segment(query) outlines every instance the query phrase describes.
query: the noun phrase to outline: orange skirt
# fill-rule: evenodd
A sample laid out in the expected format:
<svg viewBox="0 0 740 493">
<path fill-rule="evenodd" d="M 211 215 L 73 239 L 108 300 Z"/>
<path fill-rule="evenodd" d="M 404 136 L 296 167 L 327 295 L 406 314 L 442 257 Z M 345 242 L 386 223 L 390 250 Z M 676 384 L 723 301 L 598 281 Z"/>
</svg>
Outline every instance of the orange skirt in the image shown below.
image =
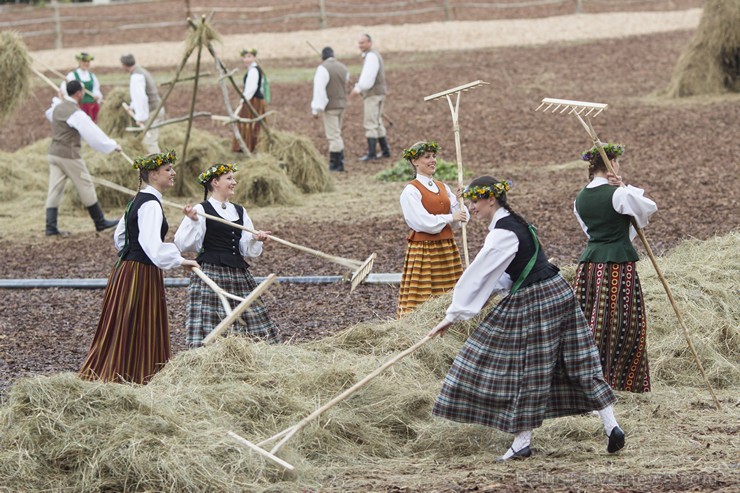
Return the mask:
<svg viewBox="0 0 740 493">
<path fill-rule="evenodd" d="M 109 277 L 104 297 L 100 319 L 89 351 L 80 371 L 80 376 L 88 380 L 99 379 L 104 381 L 127 382 L 145 384 L 170 358 L 170 341 L 163 275 L 161 270 L 155 266 L 133 261 L 123 261 L 113 269 Z"/>
<path fill-rule="evenodd" d="M 261 126 L 260 122 L 252 123 L 237 123 L 242 138 L 250 152 L 254 152 L 258 142 Z M 264 99 L 252 98 L 250 103 L 259 115 L 263 115 L 266 111 L 266 104 Z M 238 114 L 241 118 L 251 119 L 255 117 L 245 103 L 241 108 Z M 232 152 L 241 152 L 237 138 L 232 138 Z"/>
<path fill-rule="evenodd" d="M 399 318 L 430 298 L 444 293 L 452 289 L 462 274 L 462 260 L 454 239 L 437 241 L 408 242 L 405 258 L 400 289 L 397 314 Z"/>
</svg>

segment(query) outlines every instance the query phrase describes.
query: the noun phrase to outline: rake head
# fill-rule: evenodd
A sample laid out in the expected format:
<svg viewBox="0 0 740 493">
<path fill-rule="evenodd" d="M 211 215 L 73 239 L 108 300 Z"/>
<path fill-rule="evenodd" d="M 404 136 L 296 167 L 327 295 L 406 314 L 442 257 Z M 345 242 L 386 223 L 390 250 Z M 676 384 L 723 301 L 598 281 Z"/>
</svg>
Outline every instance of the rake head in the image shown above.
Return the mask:
<svg viewBox="0 0 740 493">
<path fill-rule="evenodd" d="M 481 80 L 477 80 L 457 87 L 434 94 L 429 96 L 424 97 L 424 101 L 429 101 L 441 98 L 446 96 L 452 94 L 463 92 L 479 87 L 483 85 L 488 85 L 489 83 Z"/>
<path fill-rule="evenodd" d="M 274 463 L 289 471 L 293 471 L 295 467 L 286 461 L 283 460 L 273 454 L 253 443 L 241 436 L 231 431 L 228 431 L 228 435 L 237 442 L 242 445 L 247 447 L 253 451 L 272 461 Z"/>
<path fill-rule="evenodd" d="M 596 117 L 603 111 L 607 110 L 608 104 L 589 102 L 568 100 L 549 98 L 543 98 L 541 104 L 534 110 L 538 112 L 541 108 L 543 112 L 565 114 L 575 114 L 583 117 L 587 116 Z"/>
<path fill-rule="evenodd" d="M 372 253 L 359 267 L 352 275 L 350 280 L 351 286 L 351 292 L 369 275 L 372 269 L 374 261 L 376 257 L 376 253 Z"/>
</svg>

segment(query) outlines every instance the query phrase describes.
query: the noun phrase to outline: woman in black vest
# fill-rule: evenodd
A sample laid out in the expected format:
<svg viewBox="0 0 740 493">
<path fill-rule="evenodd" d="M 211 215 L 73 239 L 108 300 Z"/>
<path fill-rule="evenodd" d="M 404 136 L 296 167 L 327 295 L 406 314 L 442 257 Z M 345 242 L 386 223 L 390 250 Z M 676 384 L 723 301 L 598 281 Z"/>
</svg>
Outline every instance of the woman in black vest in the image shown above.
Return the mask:
<svg viewBox="0 0 740 493">
<path fill-rule="evenodd" d="M 549 263 L 532 227 L 508 205 L 506 195 L 511 183 L 484 176 L 472 181 L 464 192 L 471 214 L 489 224 L 489 233 L 481 250 L 455 286 L 452 300 L 445 317 L 428 335 L 443 335 L 453 322 L 471 319 L 481 310 L 494 292 L 504 292 L 505 296 L 489 313 L 464 344 L 447 375 L 433 409 L 432 414 L 458 422 L 482 424 L 516 435 L 513 444 L 499 460 L 530 457 L 531 430 L 542 425 L 543 419 L 580 414 L 597 409 L 603 421 L 608 440 L 607 450 L 612 454 L 624 446 L 624 435 L 614 417 L 612 404 L 617 400 L 602 374 L 598 354 L 586 322 L 569 285 L 559 274 L 557 267 Z"/>
<path fill-rule="evenodd" d="M 204 202 L 184 209 L 186 215 L 176 233 L 174 242 L 182 252 L 198 252 L 197 260 L 205 274 L 223 289 L 232 294 L 246 298 L 257 285 L 244 258 L 256 258 L 262 253 L 263 243 L 268 239 L 269 231 L 258 231 L 256 235 L 198 215 L 200 213 L 217 216 L 254 230 L 253 223 L 242 206 L 230 202 L 236 182 L 234 175 L 238 165 L 231 163 L 215 164 L 199 175 L 198 180 L 204 187 Z M 189 348 L 200 347 L 204 338 L 227 316 L 216 293 L 193 273 L 189 283 L 186 324 L 186 341 Z M 261 299 L 245 310 L 232 327 L 234 331 L 273 343 L 280 342 L 280 336 Z"/>
<path fill-rule="evenodd" d="M 135 160 L 133 167 L 139 170 L 140 190 L 127 206 L 124 217 L 120 220 L 114 235 L 114 244 L 119 253 L 119 258 L 110 275 L 105 292 L 101 314 L 94 338 L 80 373 L 82 378 L 109 381 L 124 381 L 145 384 L 170 358 L 170 341 L 163 275 L 162 271 L 178 267 L 199 267 L 195 261 L 184 259 L 175 245 L 164 241 L 168 226 L 161 204 L 163 192 L 174 186 L 175 171 L 173 167 L 176 157 L 174 150 Z"/>
<path fill-rule="evenodd" d="M 589 162 L 589 184 L 580 191 L 574 203 L 574 212 L 589 241 L 580 258 L 574 286 L 576 296 L 587 319 L 600 354 L 604 376 L 613 389 L 638 393 L 649 392 L 651 388 L 646 343 L 647 333 L 644 300 L 636 266 L 639 257 L 631 242 L 637 233 L 630 225 L 633 220 L 642 228 L 648 224 L 648 219 L 657 209 L 656 203 L 644 196 L 643 189 L 624 185 L 620 177 L 607 172 L 607 167 L 596 147 L 582 153 L 582 159 Z M 619 173 L 619 158 L 624 152 L 624 146 L 617 144 L 607 144 L 603 146 L 615 172 Z"/>
</svg>

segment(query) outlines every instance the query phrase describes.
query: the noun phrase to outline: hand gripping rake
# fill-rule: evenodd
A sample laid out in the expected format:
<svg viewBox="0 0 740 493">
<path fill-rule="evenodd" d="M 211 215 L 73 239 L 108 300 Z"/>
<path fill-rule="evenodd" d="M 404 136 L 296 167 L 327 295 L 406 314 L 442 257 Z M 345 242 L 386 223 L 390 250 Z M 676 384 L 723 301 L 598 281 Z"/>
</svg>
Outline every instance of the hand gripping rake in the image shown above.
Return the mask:
<svg viewBox="0 0 740 493">
<path fill-rule="evenodd" d="M 591 138 L 598 150 L 609 172 L 616 175 L 609 159 L 591 123 L 589 116 L 595 117 L 608 108 L 608 104 L 548 98 L 544 98 L 535 111 L 541 110 L 545 112 L 564 114 L 572 114 L 577 118 Z M 668 285 L 665 279 L 644 233 L 632 218 L 631 222 L 642 242 L 665 291 L 672 307 L 682 328 L 685 339 L 706 385 L 714 401 L 716 408 L 720 410 L 720 404 L 706 375 L 705 371 L 692 342 L 688 329 L 682 317 Z"/>
<path fill-rule="evenodd" d="M 461 93 L 481 86 L 490 84 L 481 80 L 477 80 L 457 87 L 434 94 L 425 97 L 423 101 L 430 101 L 446 97 L 451 113 L 455 138 L 456 156 L 458 171 L 458 188 L 463 189 L 463 173 L 460 138 L 460 128 L 458 120 L 459 112 L 459 105 Z M 466 223 L 462 222 L 461 228 L 464 256 L 466 267 L 469 266 L 469 258 L 466 229 Z M 456 94 L 456 100 L 453 107 L 451 96 Z"/>
<path fill-rule="evenodd" d="M 373 253 L 366 259 L 362 261 L 335 256 L 281 239 L 275 236 L 267 235 L 272 240 L 295 249 L 311 254 L 349 268 L 354 270 L 345 277 L 350 281 L 351 288 L 351 293 L 370 273 L 377 254 Z M 96 177 L 83 173 L 84 178 L 112 189 L 131 195 L 136 195 L 137 192 L 105 179 Z M 237 224 L 219 217 L 195 211 L 197 214 L 208 219 L 223 223 L 223 224 L 255 234 L 258 232 L 245 226 Z M 169 201 L 163 200 L 163 204 L 182 210 L 183 206 Z M 125 153 L 121 152 L 122 156 L 131 163 L 134 162 Z"/>
<path fill-rule="evenodd" d="M 227 433 L 239 443 L 262 455 L 290 471 L 295 470 L 293 466 L 275 455 L 287 441 L 326 411 L 348 398 L 363 387 L 385 370 L 406 356 L 417 350 L 434 337 L 427 335 L 412 346 L 391 358 L 361 380 L 341 393 L 294 425 L 267 439 L 255 444 L 231 431 Z M 278 439 L 281 440 L 269 451 L 261 447 Z"/>
</svg>

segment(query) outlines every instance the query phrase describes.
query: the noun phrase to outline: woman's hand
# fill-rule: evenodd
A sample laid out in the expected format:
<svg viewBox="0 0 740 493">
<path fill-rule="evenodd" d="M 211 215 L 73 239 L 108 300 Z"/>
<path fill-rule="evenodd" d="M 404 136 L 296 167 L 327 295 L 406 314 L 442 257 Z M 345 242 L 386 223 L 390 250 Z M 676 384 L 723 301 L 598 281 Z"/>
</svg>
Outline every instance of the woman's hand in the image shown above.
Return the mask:
<svg viewBox="0 0 740 493">
<path fill-rule="evenodd" d="M 198 221 L 198 219 L 197 214 L 195 210 L 190 204 L 184 206 L 183 210 L 183 214 L 191 219 L 191 220 Z"/>
<path fill-rule="evenodd" d="M 452 324 L 452 323 L 444 319 L 427 334 L 427 337 L 433 337 L 437 335 L 443 337 L 447 330 Z"/>
<path fill-rule="evenodd" d="M 188 269 L 196 268 L 200 268 L 199 264 L 194 260 L 186 259 L 184 259 L 181 265 L 181 267 Z"/>
<path fill-rule="evenodd" d="M 616 186 L 621 187 L 625 185 L 622 181 L 622 177 L 609 172 L 607 174 L 607 179 L 609 184 L 613 186 Z"/>
<path fill-rule="evenodd" d="M 253 234 L 253 238 L 258 241 L 266 242 L 269 240 L 269 236 L 271 233 L 271 231 L 261 231 L 261 230 L 256 232 L 256 234 Z"/>
<path fill-rule="evenodd" d="M 462 188 L 460 187 L 459 186 L 456 190 L 456 196 L 459 201 L 462 200 L 463 192 Z"/>
<path fill-rule="evenodd" d="M 452 213 L 453 219 L 453 221 L 467 222 L 467 215 L 465 211 L 466 210 L 460 210 Z"/>
</svg>

